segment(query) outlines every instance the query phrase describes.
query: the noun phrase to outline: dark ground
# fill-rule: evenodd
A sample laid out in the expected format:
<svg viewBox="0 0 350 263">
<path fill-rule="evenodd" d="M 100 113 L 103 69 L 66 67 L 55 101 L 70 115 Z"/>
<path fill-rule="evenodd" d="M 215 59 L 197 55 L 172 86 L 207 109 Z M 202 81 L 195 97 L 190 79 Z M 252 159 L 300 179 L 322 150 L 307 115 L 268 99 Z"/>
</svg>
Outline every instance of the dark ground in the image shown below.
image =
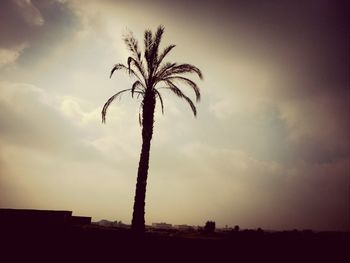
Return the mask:
<svg viewBox="0 0 350 263">
<path fill-rule="evenodd" d="M 178 232 L 148 232 L 142 237 L 136 237 L 127 229 L 105 228 L 92 225 L 84 226 L 76 226 L 70 225 L 62 226 L 10 226 L 2 225 L 0 229 L 0 262 L 311 262 L 349 262 L 349 232 L 323 232 L 317 233 L 309 231 L 291 231 L 279 232 L 245 231 L 221 233 L 204 233 L 194 232 L 190 233 Z"/>
</svg>

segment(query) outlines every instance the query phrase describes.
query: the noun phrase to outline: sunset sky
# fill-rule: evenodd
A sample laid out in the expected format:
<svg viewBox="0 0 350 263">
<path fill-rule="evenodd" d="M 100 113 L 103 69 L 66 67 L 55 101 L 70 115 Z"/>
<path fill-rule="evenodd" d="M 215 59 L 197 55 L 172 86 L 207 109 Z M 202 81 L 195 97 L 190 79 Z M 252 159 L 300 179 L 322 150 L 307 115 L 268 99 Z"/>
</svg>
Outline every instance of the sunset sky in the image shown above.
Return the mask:
<svg viewBox="0 0 350 263">
<path fill-rule="evenodd" d="M 196 119 L 187 104 L 171 94 L 164 92 L 165 115 L 161 114 L 160 105 L 156 109 L 146 200 L 146 223 L 161 222 L 176 224 L 202 225 L 208 220 L 215 220 L 218 227 L 238 225 L 242 228 L 340 230 L 349 230 L 350 117 L 349 100 L 349 37 L 345 1 L 302 1 L 297 6 L 296 1 L 162 1 L 0 0 L 0 207 L 71 210 L 77 215 L 92 216 L 95 221 L 103 219 L 131 222 L 132 209 L 141 142 L 141 131 L 138 121 L 139 101 L 128 94 L 113 103 L 108 113 L 106 125 L 101 123 L 101 107 L 112 94 L 133 84 L 125 72 L 118 72 L 109 80 L 109 73 L 114 63 L 125 63 L 129 53 L 121 37 L 131 29 L 142 47 L 144 29 L 155 30 L 160 23 L 166 27 L 161 46 L 176 44 L 167 61 L 194 64 L 202 70 L 205 79 L 192 78 L 201 88 L 202 96 Z M 184 88 L 187 94 L 194 98 L 193 91 Z"/>
</svg>

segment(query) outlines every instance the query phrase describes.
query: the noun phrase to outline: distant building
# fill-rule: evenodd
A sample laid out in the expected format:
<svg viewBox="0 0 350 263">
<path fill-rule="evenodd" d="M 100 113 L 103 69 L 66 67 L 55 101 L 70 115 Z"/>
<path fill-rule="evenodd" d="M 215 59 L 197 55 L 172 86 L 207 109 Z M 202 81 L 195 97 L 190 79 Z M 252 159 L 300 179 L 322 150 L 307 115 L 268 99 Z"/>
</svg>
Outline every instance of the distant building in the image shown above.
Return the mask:
<svg viewBox="0 0 350 263">
<path fill-rule="evenodd" d="M 94 224 L 105 227 L 123 228 L 127 228 L 127 229 L 131 228 L 131 226 L 127 224 L 122 223 L 122 221 L 117 221 L 117 220 L 113 222 L 114 221 L 110 221 L 108 220 L 102 219 L 102 220 L 95 222 L 94 223 Z"/>
<path fill-rule="evenodd" d="M 162 222 L 160 223 L 152 223 L 152 228 L 161 229 L 170 229 L 174 228 L 172 226 L 172 224 L 169 224 Z"/>
<path fill-rule="evenodd" d="M 184 224 L 180 225 L 177 225 L 174 227 L 181 231 L 191 231 L 195 230 L 195 227 L 189 225 Z"/>
<path fill-rule="evenodd" d="M 25 226 L 53 226 L 75 224 L 91 224 L 91 217 L 72 216 L 72 211 L 43 210 L 27 209 L 0 209 L 0 225 Z"/>
<path fill-rule="evenodd" d="M 111 227 L 114 226 L 114 222 L 107 220 L 103 219 L 97 222 L 96 223 L 101 226 L 107 227 Z"/>
<path fill-rule="evenodd" d="M 0 209 L 0 224 L 21 225 L 59 225 L 66 224 L 70 223 L 70 220 L 72 215 L 72 211 L 57 211 L 45 210 L 23 209 Z"/>
<path fill-rule="evenodd" d="M 127 224 L 125 224 L 121 221 L 117 221 L 117 220 L 113 222 L 113 227 L 122 228 L 130 228 L 131 226 Z"/>
<path fill-rule="evenodd" d="M 232 232 L 233 230 L 233 228 L 229 227 L 226 228 L 226 227 L 222 228 L 216 228 L 215 231 L 218 232 Z"/>
</svg>

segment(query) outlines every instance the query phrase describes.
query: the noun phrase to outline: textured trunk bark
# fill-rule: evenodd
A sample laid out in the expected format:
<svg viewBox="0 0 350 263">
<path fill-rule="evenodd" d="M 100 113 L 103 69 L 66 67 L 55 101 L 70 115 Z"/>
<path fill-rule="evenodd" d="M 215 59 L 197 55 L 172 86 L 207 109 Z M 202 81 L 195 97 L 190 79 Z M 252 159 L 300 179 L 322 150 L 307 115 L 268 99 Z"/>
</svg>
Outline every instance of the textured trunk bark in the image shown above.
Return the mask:
<svg viewBox="0 0 350 263">
<path fill-rule="evenodd" d="M 144 217 L 145 211 L 145 201 L 147 180 L 149 164 L 150 149 L 153 132 L 154 115 L 155 105 L 155 97 L 153 92 L 146 92 L 143 102 L 142 125 L 142 145 L 139 163 L 135 195 L 134 202 L 132 224 L 132 230 L 138 233 L 143 233 L 145 228 L 145 221 Z"/>
</svg>

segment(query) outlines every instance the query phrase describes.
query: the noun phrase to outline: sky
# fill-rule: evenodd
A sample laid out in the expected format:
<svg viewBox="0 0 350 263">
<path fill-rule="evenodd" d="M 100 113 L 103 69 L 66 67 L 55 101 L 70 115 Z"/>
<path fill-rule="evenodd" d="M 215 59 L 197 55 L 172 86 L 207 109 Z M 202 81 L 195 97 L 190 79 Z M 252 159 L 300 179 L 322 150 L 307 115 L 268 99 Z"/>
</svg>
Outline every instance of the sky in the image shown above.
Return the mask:
<svg viewBox="0 0 350 263">
<path fill-rule="evenodd" d="M 130 224 L 141 143 L 141 129 L 138 122 L 139 101 L 127 94 L 112 104 L 108 112 L 106 125 L 101 123 L 102 106 L 111 95 L 130 86 L 133 80 L 119 71 L 109 80 L 109 73 L 115 63 L 125 63 L 129 53 L 121 37 L 131 30 L 142 46 L 144 29 L 154 30 L 161 24 L 166 27 L 161 46 L 176 45 L 166 61 L 193 64 L 202 69 L 204 80 L 191 76 L 201 89 L 202 99 L 197 105 L 198 115 L 195 119 L 187 104 L 171 94 L 163 92 L 165 112 L 162 116 L 159 104 L 156 108 L 146 199 L 146 223 L 163 222 L 174 224 L 204 225 L 207 220 L 214 220 L 219 227 L 238 225 L 242 228 L 338 230 L 349 230 L 350 169 L 349 76 L 349 36 L 345 1 L 303 1 L 298 4 L 294 1 L 161 1 L 3 0 L 0 6 L 0 207 L 69 210 L 78 215 L 92 216 L 92 220 L 109 219 Z M 194 99 L 194 93 L 184 86 L 184 92 Z"/>
</svg>

